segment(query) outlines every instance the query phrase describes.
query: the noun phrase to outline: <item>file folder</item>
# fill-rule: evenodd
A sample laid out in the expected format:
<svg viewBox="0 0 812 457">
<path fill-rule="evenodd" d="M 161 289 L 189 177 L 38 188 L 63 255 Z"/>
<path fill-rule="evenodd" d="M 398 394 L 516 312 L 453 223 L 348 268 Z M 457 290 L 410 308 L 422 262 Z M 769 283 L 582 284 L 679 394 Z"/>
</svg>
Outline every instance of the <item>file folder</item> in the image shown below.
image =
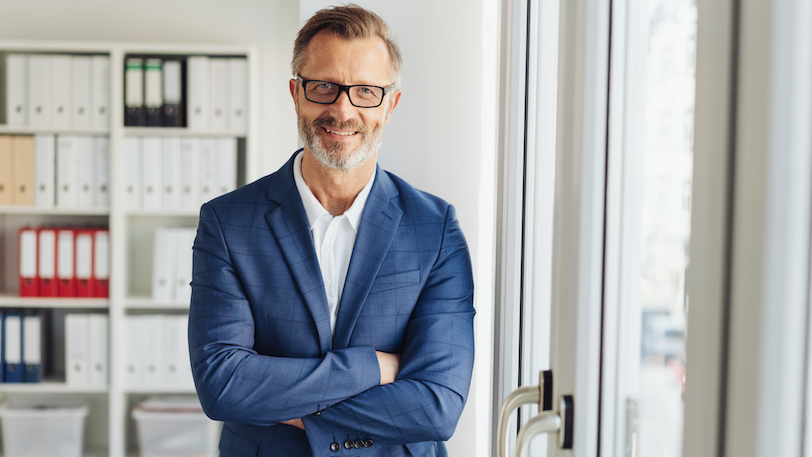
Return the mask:
<svg viewBox="0 0 812 457">
<path fill-rule="evenodd" d="M 14 163 L 13 146 L 13 136 L 0 135 L 0 205 L 9 205 L 13 204 L 14 185 L 13 182 Z"/>
<path fill-rule="evenodd" d="M 191 369 L 190 358 L 188 349 L 187 328 L 188 316 L 184 315 L 165 315 L 163 318 L 163 324 L 162 338 L 164 341 L 162 345 L 165 354 L 164 385 L 177 389 L 194 388 L 193 379 L 191 373 Z"/>
<path fill-rule="evenodd" d="M 72 56 L 60 54 L 51 56 L 52 62 L 52 107 L 53 111 L 52 116 L 52 126 L 55 128 L 66 128 L 71 127 L 71 120 L 73 111 L 72 102 L 72 83 L 71 79 L 72 71 Z"/>
<path fill-rule="evenodd" d="M 149 58 L 145 60 L 144 80 L 144 101 L 146 117 L 146 126 L 158 127 L 163 125 L 162 119 L 163 101 L 163 84 L 162 63 L 161 59 L 153 58 Z"/>
<path fill-rule="evenodd" d="M 76 166 L 78 180 L 77 191 L 78 195 L 77 200 L 77 207 L 86 209 L 95 207 L 96 185 L 96 154 L 94 141 L 94 137 L 82 136 L 75 137 L 77 148 L 75 152 L 78 159 Z"/>
<path fill-rule="evenodd" d="M 65 359 L 66 385 L 73 387 L 84 387 L 88 386 L 90 382 L 89 365 L 89 352 L 90 348 L 89 337 L 89 320 L 87 314 L 67 314 L 65 317 Z"/>
<path fill-rule="evenodd" d="M 209 58 L 210 70 L 210 130 L 214 132 L 223 132 L 227 131 L 227 118 L 229 114 L 228 85 L 228 68 L 227 64 L 229 59 L 225 58 Z"/>
<path fill-rule="evenodd" d="M 96 137 L 94 140 L 94 147 L 95 151 L 94 155 L 95 175 L 95 193 L 93 197 L 94 206 L 98 208 L 108 208 L 110 203 L 110 196 L 109 181 L 110 175 L 109 162 L 110 158 L 109 145 L 110 141 L 108 137 Z"/>
<path fill-rule="evenodd" d="M 29 123 L 28 92 L 29 94 L 29 68 L 28 56 L 24 54 L 8 54 L 6 58 L 6 82 L 5 86 L 6 116 L 6 122 L 9 127 L 18 127 L 27 126 Z M 0 90 L 4 90 L 1 85 Z"/>
<path fill-rule="evenodd" d="M 29 88 L 28 95 L 29 115 L 29 125 L 33 127 L 40 127 L 49 128 L 53 127 L 53 59 L 51 55 L 40 55 L 34 54 L 29 56 Z"/>
<path fill-rule="evenodd" d="M 182 76 L 182 65 L 180 60 L 169 59 L 163 61 L 163 122 L 166 127 L 184 127 L 183 111 Z"/>
<path fill-rule="evenodd" d="M 39 296 L 44 297 L 58 297 L 58 283 L 56 275 L 57 250 L 56 235 L 56 230 L 52 228 L 40 228 L 38 231 L 38 262 L 37 275 L 39 283 Z"/>
<path fill-rule="evenodd" d="M 45 208 L 51 208 L 55 206 L 56 197 L 55 192 L 56 177 L 55 172 L 55 151 L 56 145 L 54 135 L 35 135 L 35 206 Z"/>
<path fill-rule="evenodd" d="M 57 229 L 57 263 L 58 297 L 76 297 L 77 293 L 75 270 L 74 246 L 75 242 L 74 229 Z"/>
<path fill-rule="evenodd" d="M 22 348 L 23 356 L 23 382 L 30 383 L 36 383 L 41 382 L 42 374 L 42 320 L 40 315 L 25 315 L 23 318 L 22 338 L 23 342 Z"/>
<path fill-rule="evenodd" d="M 227 122 L 230 131 L 243 136 L 247 131 L 247 117 L 248 97 L 247 84 L 248 80 L 247 69 L 247 61 L 243 58 L 231 58 L 228 62 L 229 71 L 228 78 L 229 90 L 228 99 L 230 104 L 229 115 Z"/>
<path fill-rule="evenodd" d="M 221 195 L 231 191 L 237 188 L 237 138 L 218 138 L 217 143 L 218 149 L 216 153 L 217 162 L 216 165 L 217 195 Z"/>
<path fill-rule="evenodd" d="M 144 349 L 143 341 L 146 336 L 144 325 L 144 317 L 139 315 L 132 315 L 124 317 L 125 342 L 126 346 L 124 382 L 125 386 L 131 388 L 139 388 L 143 387 L 145 383 L 146 355 Z"/>
<path fill-rule="evenodd" d="M 94 243 L 93 250 L 94 254 L 93 267 L 93 274 L 95 281 L 95 297 L 105 298 L 109 297 L 110 254 L 110 250 L 109 233 L 108 229 L 96 229 L 94 233 Z"/>
<path fill-rule="evenodd" d="M 39 296 L 39 281 L 37 277 L 37 250 L 38 238 L 36 229 L 24 227 L 19 230 L 19 250 L 18 254 L 19 258 L 19 269 L 18 273 L 19 277 L 19 295 L 22 297 L 34 297 Z"/>
<path fill-rule="evenodd" d="M 23 382 L 22 342 L 22 316 L 18 314 L 7 313 L 4 317 L 4 329 L 3 333 L 4 339 L 3 375 L 5 383 L 18 383 Z"/>
<path fill-rule="evenodd" d="M 206 56 L 192 56 L 187 59 L 187 126 L 192 131 L 205 132 L 210 130 L 210 77 L 209 58 Z"/>
<path fill-rule="evenodd" d="M 193 254 L 192 249 L 196 233 L 195 229 L 176 229 L 176 262 L 174 300 L 176 303 L 189 305 L 191 300 L 192 263 L 193 259 Z"/>
<path fill-rule="evenodd" d="M 158 228 L 155 232 L 153 256 L 153 266 L 152 299 L 159 304 L 167 304 L 174 303 L 175 294 L 174 296 L 175 275 L 176 267 L 175 263 L 176 245 L 176 230 L 169 228 Z"/>
<path fill-rule="evenodd" d="M 109 57 L 105 55 L 96 55 L 92 57 L 92 73 L 91 96 L 93 109 L 92 112 L 92 124 L 95 129 L 109 129 L 109 101 L 110 97 L 109 76 L 110 68 Z"/>
<path fill-rule="evenodd" d="M 109 345 L 108 338 L 108 317 L 106 314 L 92 313 L 87 315 L 88 322 L 89 358 L 89 386 L 94 387 L 106 387 L 108 383 L 108 349 Z"/>
<path fill-rule="evenodd" d="M 93 258 L 93 230 L 82 229 L 74 231 L 75 249 L 74 247 L 75 263 L 76 291 L 76 297 L 95 297 L 95 281 L 93 277 Z"/>
<path fill-rule="evenodd" d="M 141 315 L 143 334 L 141 341 L 137 343 L 143 351 L 141 358 L 144 362 L 143 387 L 153 388 L 162 386 L 165 378 L 166 350 L 160 345 L 164 343 L 163 332 L 163 315 Z"/>
<path fill-rule="evenodd" d="M 217 181 L 216 168 L 218 164 L 216 159 L 217 146 L 215 138 L 200 138 L 200 197 L 202 202 L 207 202 L 218 195 L 217 191 L 218 185 Z"/>
<path fill-rule="evenodd" d="M 161 187 L 163 182 L 161 166 L 161 138 L 157 137 L 143 137 L 142 141 L 141 162 L 142 206 L 145 209 L 157 210 L 161 209 L 163 205 Z"/>
<path fill-rule="evenodd" d="M 144 74 L 143 59 L 139 58 L 127 58 L 125 64 L 125 126 L 146 126 L 146 114 L 144 108 Z"/>
<path fill-rule="evenodd" d="M 13 184 L 14 182 L 13 203 L 16 205 L 33 206 L 35 203 L 35 157 L 34 136 L 13 136 L 12 143 L 14 171 Z"/>
<path fill-rule="evenodd" d="M 60 208 L 77 208 L 79 205 L 79 166 L 81 141 L 79 137 L 66 135 L 57 137 L 56 158 L 56 206 Z"/>
<path fill-rule="evenodd" d="M 92 100 L 91 96 L 92 84 L 92 60 L 90 56 L 74 55 L 72 59 L 71 88 L 72 104 L 72 113 L 70 121 L 71 125 L 76 128 L 88 128 L 92 127 Z"/>
<path fill-rule="evenodd" d="M 179 186 L 181 185 L 181 169 L 182 165 L 180 161 L 181 147 L 181 141 L 179 137 L 166 137 L 162 139 L 162 163 L 161 167 L 162 183 L 162 195 L 161 200 L 163 209 L 176 209 L 180 208 L 181 202 L 181 194 Z"/>
<path fill-rule="evenodd" d="M 200 192 L 200 140 L 197 138 L 183 138 L 181 141 L 181 164 L 182 164 L 180 176 L 181 208 L 188 210 L 200 208 L 201 203 Z"/>
<path fill-rule="evenodd" d="M 142 137 L 128 137 L 124 139 L 124 161 L 125 165 L 124 174 L 124 203 L 126 208 L 131 209 L 138 209 L 142 207 L 142 196 L 143 192 L 141 184 L 142 166 Z"/>
</svg>

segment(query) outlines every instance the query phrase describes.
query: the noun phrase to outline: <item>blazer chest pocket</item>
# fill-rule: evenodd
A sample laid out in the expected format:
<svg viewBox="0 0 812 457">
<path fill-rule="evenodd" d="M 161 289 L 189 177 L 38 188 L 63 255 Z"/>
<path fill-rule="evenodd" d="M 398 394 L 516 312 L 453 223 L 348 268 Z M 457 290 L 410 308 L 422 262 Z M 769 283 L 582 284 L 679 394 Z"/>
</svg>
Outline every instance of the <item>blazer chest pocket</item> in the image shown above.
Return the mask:
<svg viewBox="0 0 812 457">
<path fill-rule="evenodd" d="M 376 277 L 370 289 L 370 294 L 405 287 L 416 285 L 420 283 L 420 270 L 414 270 L 410 271 L 402 272 L 386 275 Z"/>
</svg>

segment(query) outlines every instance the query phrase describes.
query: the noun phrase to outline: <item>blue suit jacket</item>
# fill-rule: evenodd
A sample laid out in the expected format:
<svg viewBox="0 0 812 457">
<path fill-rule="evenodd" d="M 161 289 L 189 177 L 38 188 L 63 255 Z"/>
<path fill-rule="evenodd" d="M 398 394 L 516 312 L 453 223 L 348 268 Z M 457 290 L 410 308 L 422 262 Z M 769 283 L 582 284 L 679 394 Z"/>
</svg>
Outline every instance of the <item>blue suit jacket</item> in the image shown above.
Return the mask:
<svg viewBox="0 0 812 457">
<path fill-rule="evenodd" d="M 224 423 L 220 446 L 222 456 L 422 456 L 452 435 L 467 397 L 473 365 L 473 284 L 469 253 L 452 205 L 417 190 L 400 179 L 378 168 L 360 223 L 338 311 L 335 333 L 332 337 L 326 295 L 306 215 L 293 179 L 293 158 L 277 172 L 203 205 L 194 250 L 194 265 L 189 330 L 191 360 L 197 392 L 207 415 Z M 402 354 L 400 373 L 395 383 L 382 386 L 375 350 Z M 305 431 L 278 422 L 302 417 Z"/>
</svg>

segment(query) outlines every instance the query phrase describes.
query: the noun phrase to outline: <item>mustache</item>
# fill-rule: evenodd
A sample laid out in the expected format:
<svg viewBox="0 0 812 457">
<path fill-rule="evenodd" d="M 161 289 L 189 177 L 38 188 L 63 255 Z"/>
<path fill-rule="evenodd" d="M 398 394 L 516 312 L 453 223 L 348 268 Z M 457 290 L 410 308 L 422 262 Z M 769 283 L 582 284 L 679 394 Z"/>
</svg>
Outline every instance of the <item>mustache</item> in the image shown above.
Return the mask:
<svg viewBox="0 0 812 457">
<path fill-rule="evenodd" d="M 367 129 L 363 124 L 353 119 L 341 122 L 337 121 L 334 117 L 327 115 L 322 115 L 312 122 L 312 126 L 322 127 L 326 127 L 339 130 L 353 130 L 362 133 L 366 133 Z"/>
</svg>

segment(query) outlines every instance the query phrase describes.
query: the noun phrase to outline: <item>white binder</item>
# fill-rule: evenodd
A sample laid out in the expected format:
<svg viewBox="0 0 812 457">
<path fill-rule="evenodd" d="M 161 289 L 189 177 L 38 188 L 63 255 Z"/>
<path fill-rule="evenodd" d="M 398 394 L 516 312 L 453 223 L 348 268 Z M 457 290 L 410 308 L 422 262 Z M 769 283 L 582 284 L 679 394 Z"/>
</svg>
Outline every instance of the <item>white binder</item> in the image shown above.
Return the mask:
<svg viewBox="0 0 812 457">
<path fill-rule="evenodd" d="M 200 198 L 202 202 L 207 202 L 218 195 L 218 177 L 216 168 L 219 164 L 217 159 L 218 155 L 218 149 L 217 140 L 213 138 L 200 138 Z"/>
<path fill-rule="evenodd" d="M 89 358 L 89 386 L 94 387 L 106 387 L 108 383 L 109 362 L 108 361 L 108 316 L 105 314 L 95 313 L 87 314 L 88 324 Z"/>
<path fill-rule="evenodd" d="M 53 111 L 52 118 L 52 126 L 55 128 L 66 128 L 71 127 L 71 122 L 73 110 L 72 105 L 72 57 L 69 55 L 52 55 L 52 98 L 52 107 Z"/>
<path fill-rule="evenodd" d="M 81 141 L 79 137 L 66 135 L 57 137 L 56 158 L 56 206 L 60 208 L 77 208 L 79 204 L 79 169 Z"/>
<path fill-rule="evenodd" d="M 125 341 L 126 347 L 125 360 L 125 364 L 123 376 L 125 386 L 131 388 L 140 388 L 144 386 L 145 382 L 144 378 L 146 359 L 144 340 L 147 336 L 144 327 L 144 320 L 143 316 L 137 315 L 131 315 L 124 318 Z"/>
<path fill-rule="evenodd" d="M 181 141 L 179 137 L 164 137 L 162 140 L 162 163 L 161 167 L 162 181 L 161 191 L 162 193 L 162 209 L 179 209 L 181 205 L 181 169 L 182 165 L 180 160 L 181 154 Z"/>
<path fill-rule="evenodd" d="M 43 134 L 35 136 L 35 205 L 39 207 L 50 208 L 55 206 L 55 148 L 56 144 L 54 135 L 47 135 Z"/>
<path fill-rule="evenodd" d="M 231 191 L 237 188 L 237 139 L 232 137 L 230 138 L 218 138 L 217 143 L 218 149 L 216 155 L 217 159 L 216 172 L 217 194 L 221 195 Z"/>
<path fill-rule="evenodd" d="M 187 61 L 187 125 L 189 129 L 193 131 L 204 132 L 210 130 L 210 79 L 209 58 L 206 56 L 190 56 Z"/>
<path fill-rule="evenodd" d="M 153 257 L 153 266 L 152 299 L 158 304 L 171 304 L 175 302 L 175 295 L 174 291 L 176 266 L 176 230 L 169 228 L 159 228 L 155 230 Z"/>
<path fill-rule="evenodd" d="M 210 70 L 210 130 L 214 132 L 224 132 L 228 130 L 227 119 L 229 111 L 228 88 L 228 58 L 209 58 Z"/>
<path fill-rule="evenodd" d="M 49 55 L 39 55 L 35 54 L 29 56 L 29 85 L 28 89 L 29 125 L 33 127 L 42 127 L 49 128 L 53 127 L 53 58 Z"/>
<path fill-rule="evenodd" d="M 142 205 L 143 209 L 157 210 L 162 208 L 162 196 L 161 187 L 163 183 L 161 165 L 161 138 L 147 136 L 142 139 L 141 173 Z"/>
<path fill-rule="evenodd" d="M 91 97 L 92 75 L 92 60 L 90 56 L 78 55 L 72 57 L 71 93 L 72 97 L 72 113 L 70 122 L 73 127 L 83 129 L 92 127 L 92 101 Z"/>
<path fill-rule="evenodd" d="M 92 81 L 91 85 L 92 111 L 92 126 L 97 129 L 107 129 L 109 126 L 109 113 L 110 91 L 109 83 L 110 75 L 110 68 L 109 57 L 105 55 L 96 55 L 92 57 Z"/>
<path fill-rule="evenodd" d="M 183 138 L 181 141 L 181 162 L 180 178 L 181 208 L 185 210 L 197 209 L 201 205 L 200 192 L 200 140 L 197 138 Z"/>
<path fill-rule="evenodd" d="M 4 341 L 4 353 L 3 361 L 5 382 L 23 382 L 23 364 L 22 341 L 22 316 L 18 314 L 6 314 L 4 318 L 4 327 L 3 331 Z"/>
<path fill-rule="evenodd" d="M 176 230 L 176 252 L 175 256 L 176 260 L 175 285 L 174 298 L 175 303 L 189 305 L 191 300 L 192 262 L 193 260 L 192 249 L 196 233 L 195 229 L 184 228 Z"/>
<path fill-rule="evenodd" d="M 22 347 L 22 360 L 24 368 L 23 379 L 24 382 L 39 382 L 41 379 L 42 355 L 42 320 L 40 315 L 26 315 L 22 317 L 22 336 L 23 340 Z"/>
<path fill-rule="evenodd" d="M 230 58 L 228 64 L 229 104 L 229 114 L 227 122 L 230 131 L 243 136 L 247 131 L 247 121 L 248 95 L 247 86 L 248 82 L 247 69 L 247 62 L 245 58 Z"/>
<path fill-rule="evenodd" d="M 138 209 L 142 207 L 142 188 L 141 184 L 142 168 L 142 137 L 126 137 L 123 142 L 124 160 L 125 167 L 124 172 L 124 198 L 125 208 L 130 209 Z"/>
<path fill-rule="evenodd" d="M 96 206 L 95 198 L 96 194 L 96 154 L 94 138 L 86 136 L 78 136 L 76 139 L 78 147 L 76 151 L 78 162 L 77 166 L 78 182 L 78 207 L 85 209 L 92 208 Z"/>
<path fill-rule="evenodd" d="M 163 318 L 163 327 L 162 336 L 164 341 L 163 345 L 166 354 L 165 363 L 165 379 L 164 384 L 171 387 L 179 389 L 193 389 L 194 385 L 192 376 L 187 337 L 188 316 L 184 315 L 165 315 Z"/>
<path fill-rule="evenodd" d="M 6 58 L 6 85 L 5 89 L 6 93 L 6 121 L 9 127 L 27 126 L 29 123 L 29 103 L 28 99 L 29 87 L 29 59 L 27 55 L 23 54 L 8 54 Z M 0 86 L 0 90 L 4 89 Z"/>
<path fill-rule="evenodd" d="M 67 314 L 65 318 L 65 355 L 66 385 L 74 387 L 84 387 L 88 386 L 90 382 L 89 331 L 87 314 Z"/>
<path fill-rule="evenodd" d="M 110 142 L 108 137 L 96 137 L 93 139 L 94 145 L 94 159 L 95 167 L 94 171 L 95 179 L 95 194 L 93 198 L 95 206 L 99 208 L 108 208 L 110 200 L 110 192 L 109 179 L 110 175 L 109 164 L 109 146 Z"/>
<path fill-rule="evenodd" d="M 143 319 L 143 336 L 140 344 L 144 352 L 142 356 L 144 359 L 144 387 L 162 387 L 165 379 L 166 361 L 166 349 L 160 345 L 164 342 L 163 333 L 163 315 L 143 315 L 139 318 Z"/>
<path fill-rule="evenodd" d="M 56 260 L 57 256 L 56 251 L 57 247 L 56 238 L 56 230 L 52 228 L 41 228 L 38 233 L 38 263 L 37 267 L 38 275 L 41 284 L 45 283 L 50 285 L 55 291 L 57 287 L 56 266 Z"/>
</svg>

